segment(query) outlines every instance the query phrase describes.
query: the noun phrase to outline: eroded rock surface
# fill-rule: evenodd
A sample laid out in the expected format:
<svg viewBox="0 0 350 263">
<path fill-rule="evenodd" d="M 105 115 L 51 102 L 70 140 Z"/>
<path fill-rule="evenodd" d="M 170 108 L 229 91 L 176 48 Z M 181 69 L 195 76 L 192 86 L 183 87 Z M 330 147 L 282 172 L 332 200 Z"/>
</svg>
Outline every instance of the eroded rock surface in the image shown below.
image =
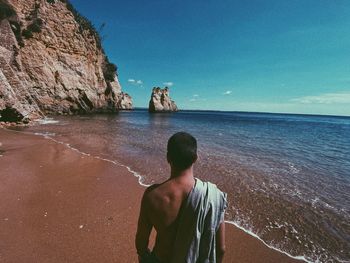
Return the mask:
<svg viewBox="0 0 350 263">
<path fill-rule="evenodd" d="M 29 120 L 41 117 L 46 114 L 65 114 L 113 111 L 121 109 L 132 109 L 131 96 L 123 93 L 115 70 L 104 53 L 97 33 L 92 28 L 88 21 L 79 15 L 66 0 L 0 0 L 1 4 L 9 6 L 14 12 L 0 19 L 0 120 L 9 121 Z"/>
<path fill-rule="evenodd" d="M 162 89 L 159 87 L 154 87 L 152 91 L 151 98 L 149 104 L 149 112 L 173 112 L 178 111 L 177 105 L 175 103 L 170 97 L 170 91 L 168 87 L 164 87 L 166 88 Z"/>
</svg>

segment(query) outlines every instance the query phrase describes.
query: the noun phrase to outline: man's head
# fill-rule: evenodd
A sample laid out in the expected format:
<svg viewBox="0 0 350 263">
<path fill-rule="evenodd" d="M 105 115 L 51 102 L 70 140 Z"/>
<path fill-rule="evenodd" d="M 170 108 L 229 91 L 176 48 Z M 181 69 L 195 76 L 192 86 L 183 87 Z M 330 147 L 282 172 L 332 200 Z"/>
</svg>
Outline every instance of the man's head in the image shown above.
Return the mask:
<svg viewBox="0 0 350 263">
<path fill-rule="evenodd" d="M 184 170 L 190 167 L 197 159 L 197 142 L 195 138 L 191 135 L 185 132 L 178 132 L 171 136 L 168 141 L 167 148 L 167 161 L 171 164 L 173 168 L 180 170 Z"/>
</svg>

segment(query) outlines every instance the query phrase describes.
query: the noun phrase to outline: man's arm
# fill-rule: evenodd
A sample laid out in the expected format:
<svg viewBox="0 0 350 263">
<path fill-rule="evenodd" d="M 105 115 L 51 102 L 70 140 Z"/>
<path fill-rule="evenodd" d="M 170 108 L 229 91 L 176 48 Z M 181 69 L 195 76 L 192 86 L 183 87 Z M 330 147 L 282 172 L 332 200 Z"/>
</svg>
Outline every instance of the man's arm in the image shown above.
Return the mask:
<svg viewBox="0 0 350 263">
<path fill-rule="evenodd" d="M 223 220 L 218 229 L 216 235 L 216 262 L 218 263 L 222 263 L 223 261 L 225 250 L 226 249 L 225 244 L 225 221 Z"/>
<path fill-rule="evenodd" d="M 135 243 L 138 255 L 139 255 L 139 260 L 141 263 L 141 257 L 148 253 L 149 251 L 148 247 L 150 234 L 152 229 L 152 225 L 147 215 L 148 206 L 147 195 L 147 191 L 148 193 L 147 189 L 144 194 L 142 199 L 139 217 L 138 222 L 137 232 L 136 234 Z"/>
</svg>

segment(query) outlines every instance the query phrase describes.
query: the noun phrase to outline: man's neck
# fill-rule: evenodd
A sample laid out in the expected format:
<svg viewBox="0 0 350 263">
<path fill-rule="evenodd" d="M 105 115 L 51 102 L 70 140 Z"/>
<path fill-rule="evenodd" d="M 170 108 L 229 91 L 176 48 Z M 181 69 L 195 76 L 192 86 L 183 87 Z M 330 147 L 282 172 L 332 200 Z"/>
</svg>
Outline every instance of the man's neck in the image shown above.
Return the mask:
<svg viewBox="0 0 350 263">
<path fill-rule="evenodd" d="M 184 170 L 182 170 L 176 169 L 172 167 L 171 170 L 171 174 L 170 179 L 179 178 L 183 178 L 187 177 L 185 178 L 192 177 L 193 179 L 193 166 L 192 166 Z"/>
</svg>

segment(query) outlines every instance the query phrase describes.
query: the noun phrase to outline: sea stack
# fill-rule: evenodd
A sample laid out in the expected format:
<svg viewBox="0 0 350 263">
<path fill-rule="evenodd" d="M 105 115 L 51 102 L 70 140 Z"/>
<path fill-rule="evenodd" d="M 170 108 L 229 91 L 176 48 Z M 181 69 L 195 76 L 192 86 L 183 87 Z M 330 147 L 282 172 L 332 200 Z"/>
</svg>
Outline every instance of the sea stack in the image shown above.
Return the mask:
<svg viewBox="0 0 350 263">
<path fill-rule="evenodd" d="M 173 100 L 171 100 L 169 93 L 170 92 L 168 86 L 163 89 L 159 87 L 154 87 L 152 91 L 151 98 L 149 104 L 149 112 L 174 112 L 178 111 L 178 110 L 177 106 Z"/>
<path fill-rule="evenodd" d="M 112 112 L 121 109 L 132 109 L 131 97 L 122 92 L 118 77 L 116 65 L 110 62 L 102 47 L 100 36 L 92 24 L 77 11 L 68 0 L 48 0 L 44 1 L 28 0 L 0 0 L 0 6 L 2 11 L 0 15 L 0 121 L 23 122 L 42 117 L 47 114 L 68 114 L 98 112 Z"/>
</svg>

